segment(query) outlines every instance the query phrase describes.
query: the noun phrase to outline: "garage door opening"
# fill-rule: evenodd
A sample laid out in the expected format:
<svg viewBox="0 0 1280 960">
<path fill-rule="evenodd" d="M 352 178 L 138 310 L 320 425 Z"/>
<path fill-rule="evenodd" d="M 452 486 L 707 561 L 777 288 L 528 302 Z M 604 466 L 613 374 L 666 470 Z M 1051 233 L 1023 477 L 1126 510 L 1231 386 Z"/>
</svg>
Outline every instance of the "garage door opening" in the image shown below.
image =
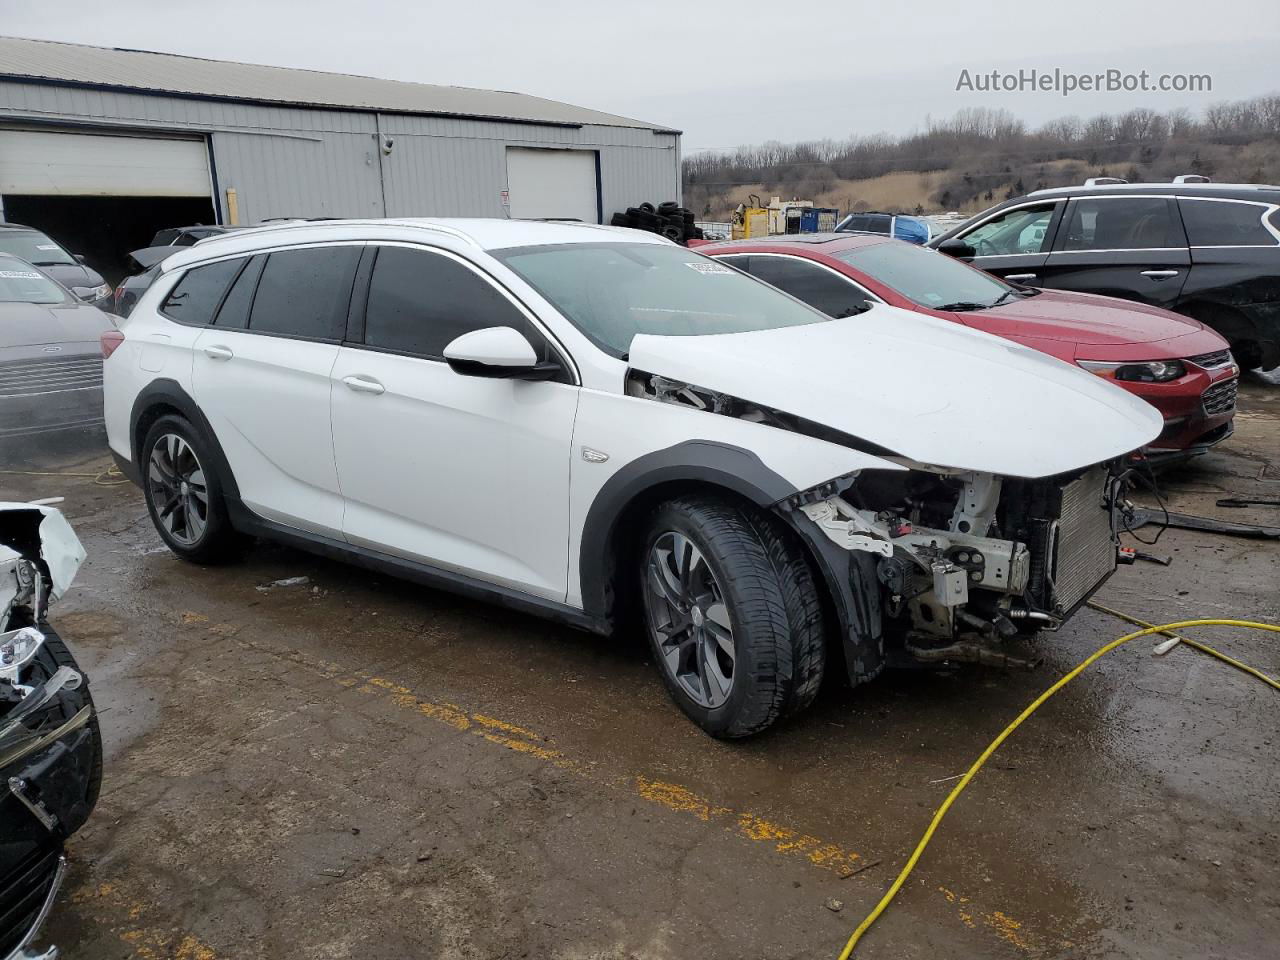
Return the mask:
<svg viewBox="0 0 1280 960">
<path fill-rule="evenodd" d="M 30 225 L 49 234 L 73 253 L 80 254 L 113 285 L 128 272 L 127 252 L 148 245 L 157 229 L 201 223 L 216 223 L 208 143 L 203 137 L 62 129 L 0 128 L 0 186 L 5 221 Z"/>
<path fill-rule="evenodd" d="M 4 220 L 34 227 L 49 235 L 73 254 L 79 254 L 113 286 L 131 271 L 127 258 L 128 252 L 148 246 L 156 231 L 169 227 L 217 223 L 210 198 L 180 197 L 116 197 L 7 195 L 3 197 Z"/>
</svg>

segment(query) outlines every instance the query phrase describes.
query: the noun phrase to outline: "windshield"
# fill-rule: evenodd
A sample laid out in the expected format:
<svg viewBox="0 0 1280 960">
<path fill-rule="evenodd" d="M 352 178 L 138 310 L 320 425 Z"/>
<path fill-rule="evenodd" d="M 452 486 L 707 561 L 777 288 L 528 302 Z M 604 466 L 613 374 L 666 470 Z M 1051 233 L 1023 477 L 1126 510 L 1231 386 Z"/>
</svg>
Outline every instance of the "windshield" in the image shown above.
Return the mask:
<svg viewBox="0 0 1280 960">
<path fill-rule="evenodd" d="M 688 336 L 747 332 L 830 321 L 827 317 L 730 267 L 681 247 L 653 244 L 600 243 L 535 246 L 492 251 L 493 255 L 524 279 L 602 349 L 624 359 L 636 334 Z"/>
<path fill-rule="evenodd" d="M 0 230 L 0 252 L 9 254 L 36 265 L 53 265 L 76 264 L 77 262 L 65 249 L 48 237 L 36 231 L 18 230 L 5 228 Z"/>
<path fill-rule="evenodd" d="M 56 283 L 28 265 L 10 260 L 0 259 L 0 302 L 22 302 L 42 304 L 63 303 L 67 298 L 65 291 Z"/>
<path fill-rule="evenodd" d="M 936 309 L 978 309 L 988 307 L 1012 298 L 1015 288 L 937 251 L 900 242 L 885 242 L 839 252 L 836 257 L 896 291 L 919 305 Z"/>
</svg>

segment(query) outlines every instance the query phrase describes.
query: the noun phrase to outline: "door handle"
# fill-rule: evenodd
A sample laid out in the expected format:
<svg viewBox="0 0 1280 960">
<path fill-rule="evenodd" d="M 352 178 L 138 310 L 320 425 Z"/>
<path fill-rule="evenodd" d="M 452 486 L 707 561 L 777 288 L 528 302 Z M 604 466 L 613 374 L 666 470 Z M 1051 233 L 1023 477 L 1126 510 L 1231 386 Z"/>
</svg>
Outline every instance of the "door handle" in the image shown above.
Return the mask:
<svg viewBox="0 0 1280 960">
<path fill-rule="evenodd" d="M 1026 282 L 1034 280 L 1037 278 L 1037 274 L 1033 273 L 1025 273 L 1021 274 L 1015 274 L 1005 275 L 1003 279 L 1014 282 Z"/>
<path fill-rule="evenodd" d="M 219 360 L 228 360 L 234 358 L 234 353 L 230 348 L 220 345 L 210 345 L 202 348 L 205 355 L 212 359 Z"/>
<path fill-rule="evenodd" d="M 348 386 L 351 390 L 358 392 L 379 395 L 385 392 L 385 386 L 373 378 L 358 376 L 348 376 L 343 378 L 343 383 Z"/>
<path fill-rule="evenodd" d="M 1161 280 L 1173 278 L 1179 275 L 1179 270 L 1149 270 L 1140 272 L 1142 276 L 1147 277 L 1153 280 Z"/>
</svg>

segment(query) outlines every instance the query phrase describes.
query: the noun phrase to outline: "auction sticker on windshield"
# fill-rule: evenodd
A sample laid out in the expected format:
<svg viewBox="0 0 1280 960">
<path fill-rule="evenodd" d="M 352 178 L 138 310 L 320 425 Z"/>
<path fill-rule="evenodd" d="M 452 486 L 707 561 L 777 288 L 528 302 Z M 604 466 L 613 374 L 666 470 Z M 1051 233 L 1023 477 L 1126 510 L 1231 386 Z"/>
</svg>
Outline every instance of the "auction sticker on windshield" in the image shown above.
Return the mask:
<svg viewBox="0 0 1280 960">
<path fill-rule="evenodd" d="M 710 262 L 686 262 L 685 265 L 698 272 L 704 274 L 734 274 L 733 270 L 726 266 L 718 263 Z"/>
</svg>

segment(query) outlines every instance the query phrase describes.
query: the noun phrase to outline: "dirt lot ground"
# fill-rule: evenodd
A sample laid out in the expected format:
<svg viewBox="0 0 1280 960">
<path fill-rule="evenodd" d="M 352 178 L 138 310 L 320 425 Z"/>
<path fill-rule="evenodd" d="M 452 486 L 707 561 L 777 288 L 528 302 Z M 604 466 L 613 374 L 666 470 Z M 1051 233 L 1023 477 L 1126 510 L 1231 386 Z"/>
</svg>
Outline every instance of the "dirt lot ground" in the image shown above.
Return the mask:
<svg viewBox="0 0 1280 960">
<path fill-rule="evenodd" d="M 859 691 L 827 689 L 814 710 L 752 742 L 719 743 L 705 737 L 670 705 L 643 646 L 609 642 L 279 547 L 258 546 L 241 565 L 205 570 L 172 558 L 151 530 L 138 489 L 92 482 L 108 463 L 94 437 L 5 455 L 6 467 L 58 476 L 0 476 L 6 497 L 63 495 L 90 559 L 53 619 L 92 676 L 107 743 L 106 785 L 96 815 L 71 844 L 72 874 L 48 931 L 69 958 L 387 958 L 643 958 L 830 958 L 881 894 L 956 777 L 1005 723 L 1064 670 L 1122 630 L 1091 610 L 1035 645 L 1047 662 L 1033 674 L 977 669 L 894 673 Z M 968 789 L 904 891 L 859 949 L 862 958 L 1274 958 L 1280 915 L 1280 699 L 1263 685 L 1185 648 L 1158 659 L 1142 641 L 1105 658 L 1027 724 Z M 1280 622 L 1280 544 L 1169 530 L 1154 549 L 1174 563 L 1123 568 L 1098 599 L 1148 619 L 1236 616 Z M 1280 509 L 1216 509 L 1220 495 L 1280 496 L 1280 388 L 1255 379 L 1244 388 L 1236 437 L 1220 450 L 1167 478 L 1176 509 L 1280 525 Z M 1219 646 L 1272 673 L 1280 673 L 1280 646 L 1273 637 L 1217 632 Z M 265 587 L 301 575 L 306 585 Z"/>
</svg>

